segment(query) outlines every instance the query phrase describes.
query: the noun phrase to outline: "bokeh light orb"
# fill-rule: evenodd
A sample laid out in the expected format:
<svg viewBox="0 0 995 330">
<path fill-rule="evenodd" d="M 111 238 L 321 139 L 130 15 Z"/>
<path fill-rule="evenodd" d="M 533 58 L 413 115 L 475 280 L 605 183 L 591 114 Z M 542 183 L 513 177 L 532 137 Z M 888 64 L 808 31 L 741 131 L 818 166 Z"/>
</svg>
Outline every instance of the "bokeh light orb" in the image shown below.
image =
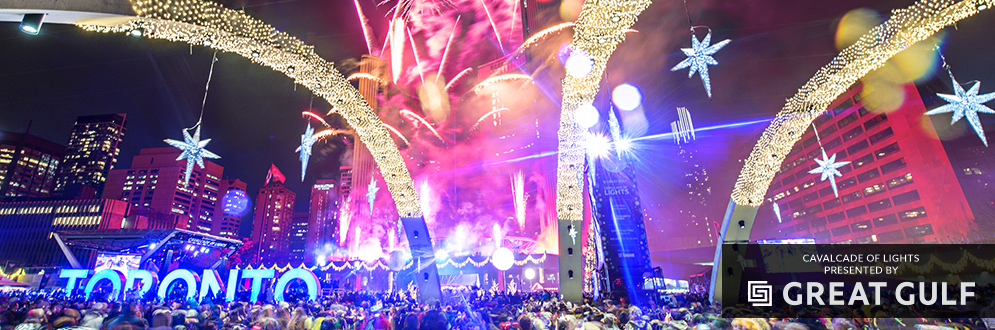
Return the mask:
<svg viewBox="0 0 995 330">
<path fill-rule="evenodd" d="M 634 110 L 640 106 L 642 101 L 642 96 L 640 90 L 635 86 L 628 84 L 622 84 L 615 88 L 612 93 L 612 100 L 616 107 L 624 111 L 630 111 Z"/>
<path fill-rule="evenodd" d="M 581 127 L 586 128 L 590 128 L 596 125 L 599 119 L 599 113 L 597 108 L 590 104 L 585 104 L 578 107 L 575 114 L 575 120 Z"/>
<path fill-rule="evenodd" d="M 534 279 L 536 275 L 536 271 L 534 269 L 530 268 L 529 268 L 524 271 L 524 273 L 525 277 L 530 280 Z"/>
<path fill-rule="evenodd" d="M 560 4 L 559 13 L 561 19 L 565 22 L 573 22 L 578 18 L 581 11 L 583 7 L 583 0 L 563 0 Z"/>
<path fill-rule="evenodd" d="M 240 217 L 245 215 L 249 208 L 249 198 L 245 192 L 239 189 L 228 190 L 222 198 L 223 211 L 227 215 L 236 217 Z"/>
<path fill-rule="evenodd" d="M 584 77 L 591 73 L 593 66 L 593 60 L 588 56 L 584 50 L 580 49 L 575 49 L 571 48 L 570 54 L 565 63 L 567 73 L 575 77 Z"/>
<path fill-rule="evenodd" d="M 498 270 L 505 271 L 509 269 L 513 266 L 514 262 L 514 256 L 513 252 L 509 248 L 502 247 L 495 250 L 491 257 L 491 262 Z"/>
<path fill-rule="evenodd" d="M 387 263 L 388 268 L 394 271 L 402 270 L 407 263 L 411 258 L 410 254 L 404 251 L 400 250 L 395 250 L 390 253 Z"/>
</svg>

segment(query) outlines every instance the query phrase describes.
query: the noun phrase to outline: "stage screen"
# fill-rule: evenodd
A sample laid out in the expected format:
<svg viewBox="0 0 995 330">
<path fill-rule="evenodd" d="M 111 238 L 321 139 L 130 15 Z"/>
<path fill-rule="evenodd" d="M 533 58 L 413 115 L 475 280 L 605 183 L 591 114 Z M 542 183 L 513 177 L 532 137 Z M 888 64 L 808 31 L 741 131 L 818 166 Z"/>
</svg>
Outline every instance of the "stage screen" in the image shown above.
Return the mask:
<svg viewBox="0 0 995 330">
<path fill-rule="evenodd" d="M 113 254 L 108 254 L 102 253 L 98 255 L 96 264 L 93 271 L 98 272 L 107 269 L 111 269 L 119 271 L 124 274 L 127 274 L 129 270 L 138 270 L 140 266 L 141 256 L 139 255 Z"/>
</svg>

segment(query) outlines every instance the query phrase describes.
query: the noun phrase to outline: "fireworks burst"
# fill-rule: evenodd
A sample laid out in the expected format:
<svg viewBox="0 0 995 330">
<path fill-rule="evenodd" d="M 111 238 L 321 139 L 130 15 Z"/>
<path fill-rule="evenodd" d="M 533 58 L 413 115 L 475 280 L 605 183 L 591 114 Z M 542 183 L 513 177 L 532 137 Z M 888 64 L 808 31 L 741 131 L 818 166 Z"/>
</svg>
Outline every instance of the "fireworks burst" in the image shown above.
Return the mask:
<svg viewBox="0 0 995 330">
<path fill-rule="evenodd" d="M 400 110 L 400 114 L 408 117 L 420 122 L 436 136 L 440 141 L 445 142 L 445 141 L 435 128 L 422 117 L 407 109 Z"/>
<path fill-rule="evenodd" d="M 376 56 L 379 56 L 379 50 L 374 49 L 376 43 L 372 28 L 369 26 L 369 22 L 363 12 L 358 0 L 354 0 L 354 2 L 358 15 L 363 31 L 364 36 L 368 49 L 369 54 Z"/>
<path fill-rule="evenodd" d="M 351 134 L 354 132 L 350 130 L 332 129 L 327 129 L 314 134 L 314 139 L 319 140 L 338 134 Z"/>
<path fill-rule="evenodd" d="M 474 87 L 473 92 L 478 93 L 486 87 L 490 85 L 495 83 L 506 82 L 517 80 L 523 80 L 529 82 L 533 81 L 533 77 L 523 74 L 514 73 L 512 74 L 505 74 L 491 77 L 486 79 Z"/>
</svg>

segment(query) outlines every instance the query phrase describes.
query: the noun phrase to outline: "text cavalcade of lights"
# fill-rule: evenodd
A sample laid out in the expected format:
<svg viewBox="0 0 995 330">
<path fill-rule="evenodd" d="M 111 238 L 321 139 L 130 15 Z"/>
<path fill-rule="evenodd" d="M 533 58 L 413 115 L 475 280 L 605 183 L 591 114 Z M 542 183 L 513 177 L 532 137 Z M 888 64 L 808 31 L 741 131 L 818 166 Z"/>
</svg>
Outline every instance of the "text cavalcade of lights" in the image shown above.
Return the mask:
<svg viewBox="0 0 995 330">
<path fill-rule="evenodd" d="M 137 294 L 143 296 L 155 287 L 157 296 L 161 301 L 165 301 L 174 284 L 180 281 L 185 282 L 187 289 L 185 300 L 203 301 L 207 297 L 213 297 L 223 293 L 227 302 L 234 302 L 239 280 L 251 280 L 250 302 L 257 302 L 263 287 L 263 280 L 278 278 L 274 292 L 274 299 L 279 302 L 284 301 L 284 293 L 291 282 L 296 279 L 302 280 L 306 286 L 309 300 L 316 301 L 320 287 L 318 279 L 310 270 L 303 268 L 296 268 L 284 272 L 277 278 L 276 271 L 271 269 L 230 270 L 227 282 L 222 282 L 221 278 L 216 270 L 204 269 L 201 276 L 187 269 L 176 269 L 167 274 L 162 281 L 158 281 L 155 274 L 146 270 L 130 270 L 126 276 L 122 272 L 111 269 L 102 270 L 93 274 L 93 270 L 85 269 L 62 269 L 58 277 L 68 279 L 65 290 L 71 294 L 84 279 L 91 277 L 83 289 L 84 298 L 88 300 L 96 287 L 102 280 L 108 280 L 113 288 L 109 300 L 115 300 L 121 296 L 122 288 L 133 288 L 137 282 L 141 284 Z"/>
</svg>

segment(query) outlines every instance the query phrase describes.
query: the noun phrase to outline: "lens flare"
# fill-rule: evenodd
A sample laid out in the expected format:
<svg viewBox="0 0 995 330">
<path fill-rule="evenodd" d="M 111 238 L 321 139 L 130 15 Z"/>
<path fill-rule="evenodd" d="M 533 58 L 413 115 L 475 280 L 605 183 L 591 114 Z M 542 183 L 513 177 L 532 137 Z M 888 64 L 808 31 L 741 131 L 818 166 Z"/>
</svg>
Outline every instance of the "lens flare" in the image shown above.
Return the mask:
<svg viewBox="0 0 995 330">
<path fill-rule="evenodd" d="M 585 104 L 578 107 L 575 114 L 576 118 L 575 119 L 578 124 L 579 125 L 584 128 L 590 128 L 596 125 L 599 119 L 599 114 L 598 110 L 593 105 L 589 104 Z"/>
<path fill-rule="evenodd" d="M 642 101 L 642 96 L 640 90 L 635 86 L 628 84 L 622 84 L 615 88 L 612 93 L 612 99 L 614 104 L 621 110 L 626 111 L 630 111 L 634 110 L 640 106 Z"/>
<path fill-rule="evenodd" d="M 597 134 L 589 134 L 584 142 L 584 146 L 588 154 L 597 157 L 603 157 L 609 155 L 612 149 L 612 145 L 608 138 L 605 136 Z"/>
</svg>

